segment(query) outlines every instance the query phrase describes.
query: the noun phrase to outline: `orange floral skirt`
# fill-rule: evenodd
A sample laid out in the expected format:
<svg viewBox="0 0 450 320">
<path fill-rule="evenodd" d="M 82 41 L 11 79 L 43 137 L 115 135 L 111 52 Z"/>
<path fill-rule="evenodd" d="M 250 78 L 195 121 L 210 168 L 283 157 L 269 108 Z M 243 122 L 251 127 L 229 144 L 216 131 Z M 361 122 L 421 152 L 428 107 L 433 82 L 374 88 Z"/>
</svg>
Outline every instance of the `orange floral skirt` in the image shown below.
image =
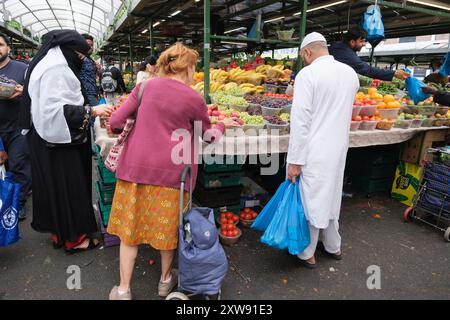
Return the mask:
<svg viewBox="0 0 450 320">
<path fill-rule="evenodd" d="M 178 240 L 179 213 L 180 201 L 180 190 L 178 189 L 148 185 L 144 185 L 118 180 L 116 186 L 107 232 L 119 237 L 124 244 L 131 245 L 147 244 L 158 250 L 172 250 L 177 248 Z M 189 196 L 187 192 L 184 192 L 184 203 L 186 208 Z"/>
</svg>

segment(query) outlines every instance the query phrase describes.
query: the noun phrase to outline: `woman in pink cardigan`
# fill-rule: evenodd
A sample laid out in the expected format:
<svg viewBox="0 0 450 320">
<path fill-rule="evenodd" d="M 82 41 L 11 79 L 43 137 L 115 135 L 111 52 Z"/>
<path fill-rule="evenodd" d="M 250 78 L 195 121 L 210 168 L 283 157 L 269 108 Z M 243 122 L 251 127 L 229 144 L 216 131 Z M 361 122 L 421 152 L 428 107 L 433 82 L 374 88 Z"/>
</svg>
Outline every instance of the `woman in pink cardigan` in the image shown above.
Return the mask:
<svg viewBox="0 0 450 320">
<path fill-rule="evenodd" d="M 194 141 L 199 138 L 194 135 L 194 122 L 201 127 L 202 134 L 211 129 L 211 125 L 204 99 L 188 85 L 192 83 L 199 54 L 179 43 L 164 51 L 157 63 L 159 77 L 146 82 L 133 131 L 129 135 L 121 156 L 116 173 L 118 179 L 109 222 L 108 233 L 120 236 L 120 285 L 113 288 L 110 294 L 110 300 L 131 300 L 130 284 L 139 244 L 148 244 L 160 251 L 162 275 L 158 287 L 158 294 L 165 298 L 177 284 L 177 273 L 172 267 L 174 255 L 178 242 L 179 180 L 185 164 L 191 164 L 194 186 L 197 175 L 197 165 L 195 160 L 198 156 L 194 147 Z M 140 85 L 139 84 L 118 111 L 113 114 L 110 121 L 111 127 L 115 132 L 123 129 L 128 118 L 134 117 Z M 178 149 L 182 140 L 171 139 L 175 131 L 189 134 L 189 139 L 183 139 L 182 144 L 189 153 L 187 157 L 189 163 L 180 163 L 172 157 L 179 155 Z M 229 119 L 217 124 L 214 139 L 220 138 L 225 128 L 237 126 L 235 120 Z M 188 195 L 185 191 L 185 201 Z"/>
</svg>

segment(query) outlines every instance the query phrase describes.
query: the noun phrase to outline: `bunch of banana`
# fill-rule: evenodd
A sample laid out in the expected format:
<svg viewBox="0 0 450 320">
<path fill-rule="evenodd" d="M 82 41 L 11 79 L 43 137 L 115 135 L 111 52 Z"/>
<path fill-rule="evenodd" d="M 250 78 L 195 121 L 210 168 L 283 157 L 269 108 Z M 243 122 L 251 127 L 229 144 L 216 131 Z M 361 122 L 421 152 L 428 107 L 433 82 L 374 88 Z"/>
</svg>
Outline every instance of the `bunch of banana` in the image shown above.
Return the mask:
<svg viewBox="0 0 450 320">
<path fill-rule="evenodd" d="M 221 69 L 211 69 L 210 73 L 210 77 L 211 81 L 216 81 L 222 83 L 226 83 L 229 77 L 229 73 Z"/>
<path fill-rule="evenodd" d="M 282 65 L 277 65 L 267 70 L 267 76 L 272 79 L 276 79 L 283 78 L 284 76 L 284 66 Z"/>
<path fill-rule="evenodd" d="M 195 91 L 201 94 L 203 94 L 204 90 L 204 82 L 202 82 L 204 81 L 200 82 L 193 86 L 191 86 Z"/>
<path fill-rule="evenodd" d="M 262 66 L 258 66 L 255 71 L 258 73 L 265 74 L 266 74 L 268 70 L 270 70 L 272 67 L 269 65 L 260 65 Z"/>
<path fill-rule="evenodd" d="M 260 93 L 264 91 L 263 87 L 261 86 L 257 86 L 253 84 L 249 83 L 244 83 L 239 86 L 241 90 L 245 93 Z"/>
<path fill-rule="evenodd" d="M 225 84 L 218 82 L 214 81 L 210 83 L 210 93 L 214 93 L 218 91 L 223 91 L 225 87 Z"/>
</svg>

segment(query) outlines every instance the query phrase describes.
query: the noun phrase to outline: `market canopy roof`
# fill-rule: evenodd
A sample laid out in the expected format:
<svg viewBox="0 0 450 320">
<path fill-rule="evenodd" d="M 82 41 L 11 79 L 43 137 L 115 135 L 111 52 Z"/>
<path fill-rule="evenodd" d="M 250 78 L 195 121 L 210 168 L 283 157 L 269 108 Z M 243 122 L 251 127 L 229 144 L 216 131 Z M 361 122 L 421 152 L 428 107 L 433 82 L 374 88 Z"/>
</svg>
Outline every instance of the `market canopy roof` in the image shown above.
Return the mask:
<svg viewBox="0 0 450 320">
<path fill-rule="evenodd" d="M 52 30 L 59 29 L 74 29 L 81 33 L 86 33 L 90 34 L 96 38 L 100 38 L 105 31 L 108 25 L 107 21 L 114 20 L 114 15 L 119 9 L 122 4 L 122 0 L 22 0 L 2 0 L 0 6 L 0 11 L 4 20 L 15 21 L 30 32 L 32 36 L 36 36 L 40 37 L 44 34 Z"/>
<path fill-rule="evenodd" d="M 117 26 L 114 32 L 109 38 L 104 47 L 105 51 L 110 52 L 122 45 L 122 53 L 129 52 L 129 35 L 131 35 L 131 43 L 136 56 L 143 51 L 148 53 L 149 39 L 149 22 L 154 26 L 154 35 L 155 43 L 162 45 L 172 42 L 177 39 L 192 39 L 193 43 L 200 45 L 203 39 L 203 0 L 140 0 L 134 7 L 122 24 Z M 286 27 L 291 27 L 295 29 L 294 37 L 299 38 L 300 20 L 303 0 L 280 1 L 268 0 L 251 1 L 237 0 L 211 0 L 211 14 L 212 34 L 225 33 L 226 36 L 246 36 L 248 31 L 252 26 L 258 13 L 262 13 L 262 18 L 265 22 L 264 39 L 276 39 L 276 31 L 282 24 Z M 435 34 L 448 33 L 450 29 L 450 6 L 447 0 L 434 1 L 430 0 L 393 0 L 389 1 L 379 0 L 384 22 L 386 38 L 391 38 Z M 375 0 L 308 0 L 306 32 L 318 31 L 324 34 L 331 41 L 342 36 L 343 31 L 360 23 L 364 13 L 369 5 L 375 3 Z M 215 47 L 231 47 L 217 41 Z"/>
</svg>

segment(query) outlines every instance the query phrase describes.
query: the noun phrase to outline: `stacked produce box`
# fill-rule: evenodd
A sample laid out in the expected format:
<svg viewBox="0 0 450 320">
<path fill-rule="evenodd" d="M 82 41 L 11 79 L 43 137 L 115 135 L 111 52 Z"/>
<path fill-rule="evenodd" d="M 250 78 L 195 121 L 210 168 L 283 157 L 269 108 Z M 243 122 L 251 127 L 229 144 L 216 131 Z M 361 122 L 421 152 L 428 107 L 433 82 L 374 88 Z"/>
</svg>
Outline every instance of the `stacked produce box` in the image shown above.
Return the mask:
<svg viewBox="0 0 450 320">
<path fill-rule="evenodd" d="M 106 168 L 103 160 L 99 153 L 99 149 L 96 145 L 97 161 L 97 165 L 96 167 L 98 179 L 95 183 L 96 190 L 98 199 L 98 208 L 100 215 L 102 234 L 103 232 L 105 246 L 112 246 L 117 245 L 121 242 L 117 237 L 110 235 L 106 232 L 106 228 L 108 224 L 115 190 L 116 180 L 115 174 L 111 172 Z"/>
<path fill-rule="evenodd" d="M 231 212 L 237 215 L 240 213 L 240 200 L 242 188 L 241 183 L 241 179 L 244 174 L 243 169 L 243 165 L 245 161 L 245 157 L 235 156 L 227 156 L 223 158 L 223 164 L 208 164 L 204 163 L 199 165 L 199 169 L 196 188 L 194 194 L 195 202 L 200 206 L 213 208 L 216 220 L 219 216 L 221 212 Z"/>
</svg>

